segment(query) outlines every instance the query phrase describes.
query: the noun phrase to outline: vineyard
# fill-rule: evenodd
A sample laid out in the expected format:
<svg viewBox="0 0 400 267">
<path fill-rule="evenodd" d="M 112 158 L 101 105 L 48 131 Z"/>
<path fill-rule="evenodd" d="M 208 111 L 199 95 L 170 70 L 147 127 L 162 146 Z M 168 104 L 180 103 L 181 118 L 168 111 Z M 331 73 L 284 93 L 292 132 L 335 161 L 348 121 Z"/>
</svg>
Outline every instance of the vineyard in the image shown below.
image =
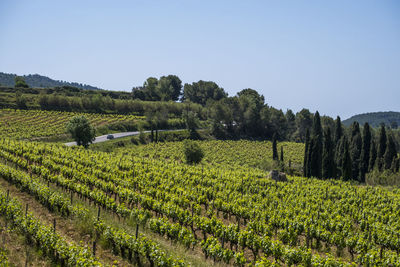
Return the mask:
<svg viewBox="0 0 400 267">
<path fill-rule="evenodd" d="M 19 139 L 28 139 L 61 135 L 66 133 L 66 123 L 73 117 L 79 115 L 83 115 L 83 113 L 50 111 L 32 110 L 23 110 L 1 109 L 0 112 L 0 129 L 3 138 L 4 137 Z M 119 122 L 133 122 L 143 118 L 138 116 L 128 115 L 116 115 L 94 114 L 86 113 L 88 114 L 84 114 L 96 128 L 103 125 L 108 125 Z"/>
<path fill-rule="evenodd" d="M 272 143 L 265 141 L 250 141 L 246 140 L 234 141 L 229 140 L 223 141 L 209 140 L 211 141 L 196 141 L 202 148 L 205 153 L 205 157 L 202 164 L 208 166 L 229 168 L 236 169 L 244 167 L 247 168 L 261 167 L 265 161 L 271 161 L 272 157 Z M 168 142 L 123 148 L 119 148 L 115 151 L 118 153 L 134 155 L 138 157 L 145 157 L 182 162 L 184 161 L 184 155 L 182 147 L 182 142 Z M 290 163 L 291 167 L 299 169 L 302 167 L 304 154 L 304 144 L 291 142 L 282 142 L 277 145 L 283 148 L 286 165 Z"/>
<path fill-rule="evenodd" d="M 206 152 L 204 164 L 193 166 L 182 163 L 181 143 L 163 143 L 121 149 L 114 153 L 97 152 L 76 147 L 70 148 L 55 144 L 21 141 L 6 138 L 0 140 L 0 175 L 4 182 L 27 194 L 51 214 L 55 214 L 73 221 L 86 221 L 85 242 L 67 242 L 66 238 L 56 232 L 49 241 L 43 240 L 25 228 L 34 227 L 48 231 L 49 226 L 39 225 L 31 226 L 35 220 L 15 201 L 3 192 L 0 197 L 0 215 L 27 237 L 36 246 L 46 248 L 44 253 L 60 264 L 73 265 L 104 265 L 185 266 L 190 265 L 283 266 L 400 266 L 400 190 L 362 186 L 336 180 L 320 180 L 289 176 L 288 182 L 276 182 L 268 178 L 266 172 L 258 168 L 253 168 L 261 159 L 271 157 L 271 144 L 266 142 L 234 141 L 210 141 L 200 142 Z M 303 148 L 301 144 L 283 143 L 286 160 L 301 165 Z M 8 206 L 16 207 L 14 212 Z"/>
</svg>

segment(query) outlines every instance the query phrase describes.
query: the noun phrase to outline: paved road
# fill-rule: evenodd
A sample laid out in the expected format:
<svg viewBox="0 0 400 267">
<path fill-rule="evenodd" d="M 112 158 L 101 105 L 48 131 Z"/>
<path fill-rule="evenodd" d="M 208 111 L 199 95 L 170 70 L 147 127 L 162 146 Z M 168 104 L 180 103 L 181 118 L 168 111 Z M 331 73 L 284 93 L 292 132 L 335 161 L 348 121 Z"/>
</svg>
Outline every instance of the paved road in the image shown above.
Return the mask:
<svg viewBox="0 0 400 267">
<path fill-rule="evenodd" d="M 141 133 L 138 131 L 133 131 L 131 132 L 127 132 L 113 133 L 114 139 L 125 137 L 130 136 L 138 135 Z M 94 143 L 98 143 L 108 141 L 113 139 L 107 139 L 107 136 L 108 134 L 100 136 L 97 136 L 93 142 Z M 71 142 L 67 143 L 63 143 L 67 146 L 72 146 L 76 145 L 76 142 Z M 168 131 L 181 131 L 184 129 L 181 129 L 177 130 L 159 130 L 159 132 Z M 152 131 L 142 131 L 145 133 L 149 133 Z"/>
</svg>

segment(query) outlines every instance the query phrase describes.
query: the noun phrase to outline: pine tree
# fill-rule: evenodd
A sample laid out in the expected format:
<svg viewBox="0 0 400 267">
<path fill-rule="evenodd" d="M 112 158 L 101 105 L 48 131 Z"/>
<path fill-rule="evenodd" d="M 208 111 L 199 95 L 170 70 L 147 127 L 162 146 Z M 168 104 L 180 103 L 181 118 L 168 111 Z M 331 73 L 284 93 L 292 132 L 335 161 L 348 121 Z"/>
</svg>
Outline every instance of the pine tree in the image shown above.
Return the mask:
<svg viewBox="0 0 400 267">
<path fill-rule="evenodd" d="M 387 141 L 386 150 L 384 156 L 384 168 L 386 169 L 390 169 L 392 165 L 393 159 L 395 159 L 397 155 L 396 147 L 395 143 L 393 139 L 393 136 L 391 132 L 390 131 L 387 135 Z"/>
<path fill-rule="evenodd" d="M 278 156 L 277 147 L 276 134 L 274 134 L 273 137 L 272 149 L 273 151 L 273 160 L 277 160 L 279 159 Z"/>
<path fill-rule="evenodd" d="M 338 115 L 335 123 L 335 133 L 334 140 L 336 145 L 338 144 L 343 135 L 343 130 L 341 120 L 339 116 Z"/>
<path fill-rule="evenodd" d="M 352 171 L 352 164 L 350 155 L 349 150 L 349 146 L 346 138 L 344 136 L 344 149 L 342 165 L 342 177 L 344 181 L 351 179 Z"/>
<path fill-rule="evenodd" d="M 322 177 L 325 178 L 334 178 L 335 176 L 335 171 L 336 167 L 334 161 L 334 148 L 331 136 L 331 133 L 330 128 L 327 128 L 327 131 L 325 132 L 324 139 L 323 155 L 322 160 Z"/>
<path fill-rule="evenodd" d="M 284 155 L 283 146 L 281 146 L 281 150 L 280 159 L 281 162 L 284 162 Z"/>
<path fill-rule="evenodd" d="M 362 147 L 362 141 L 360 129 L 359 124 L 358 122 L 354 122 L 352 125 L 351 130 L 350 150 L 350 155 L 352 163 L 352 174 L 351 178 L 357 180 L 362 180 L 359 178 L 360 172 L 360 168 L 359 170 L 360 164 L 361 153 Z"/>
<path fill-rule="evenodd" d="M 371 141 L 372 137 L 370 127 L 368 123 L 365 123 L 363 129 L 363 140 L 361 153 L 360 168 L 360 178 L 361 182 L 365 182 L 365 176 L 368 171 L 369 163 L 370 157 L 369 159 L 371 147 Z"/>
<path fill-rule="evenodd" d="M 379 159 L 383 159 L 385 152 L 386 152 L 387 138 L 385 127 L 384 125 L 381 125 L 381 127 L 379 135 L 379 141 L 378 145 L 377 158 Z M 381 170 L 382 170 L 382 166 L 381 162 L 383 162 L 382 160 L 378 160 L 378 169 Z"/>
<path fill-rule="evenodd" d="M 374 169 L 376 161 L 377 155 L 377 151 L 375 142 L 372 138 L 370 153 L 369 160 L 369 164 L 368 171 L 372 171 Z"/>
<path fill-rule="evenodd" d="M 322 139 L 323 141 L 322 133 L 322 129 L 319 112 L 317 110 L 314 116 L 314 117 L 314 119 L 312 129 L 312 136 L 311 140 L 313 140 L 313 146 L 310 146 L 311 150 L 311 154 L 310 163 L 311 172 L 310 175 L 314 177 L 321 178 L 322 176 L 322 154 L 323 146 Z"/>
<path fill-rule="evenodd" d="M 308 174 L 308 164 L 309 156 L 308 158 L 309 151 L 308 153 L 309 149 L 310 137 L 309 129 L 308 128 L 306 132 L 305 143 L 305 149 L 303 165 L 303 176 L 305 177 L 309 177 Z"/>
</svg>

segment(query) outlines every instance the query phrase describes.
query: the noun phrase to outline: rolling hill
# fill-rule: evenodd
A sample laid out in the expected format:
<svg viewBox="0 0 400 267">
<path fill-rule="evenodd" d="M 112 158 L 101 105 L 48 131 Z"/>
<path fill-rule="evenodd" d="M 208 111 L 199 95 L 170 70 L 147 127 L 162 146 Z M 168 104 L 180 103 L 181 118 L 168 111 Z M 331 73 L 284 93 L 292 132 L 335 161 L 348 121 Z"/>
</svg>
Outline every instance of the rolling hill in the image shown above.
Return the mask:
<svg viewBox="0 0 400 267">
<path fill-rule="evenodd" d="M 22 76 L 30 87 L 39 87 L 44 88 L 62 86 L 71 86 L 83 89 L 99 90 L 100 88 L 85 84 L 74 82 L 70 82 L 64 81 L 54 80 L 48 77 L 37 74 L 31 74 L 27 75 Z M 14 87 L 16 74 L 12 74 L 8 73 L 0 72 L 0 85 L 3 86 Z"/>
<path fill-rule="evenodd" d="M 350 118 L 343 121 L 343 124 L 347 126 L 351 125 L 354 121 L 355 121 L 359 122 L 362 126 L 365 122 L 367 122 L 373 127 L 379 127 L 381 123 L 383 123 L 387 126 L 389 126 L 393 128 L 397 128 L 400 124 L 400 112 L 388 111 L 390 112 L 377 112 L 367 113 L 355 115 Z"/>
</svg>

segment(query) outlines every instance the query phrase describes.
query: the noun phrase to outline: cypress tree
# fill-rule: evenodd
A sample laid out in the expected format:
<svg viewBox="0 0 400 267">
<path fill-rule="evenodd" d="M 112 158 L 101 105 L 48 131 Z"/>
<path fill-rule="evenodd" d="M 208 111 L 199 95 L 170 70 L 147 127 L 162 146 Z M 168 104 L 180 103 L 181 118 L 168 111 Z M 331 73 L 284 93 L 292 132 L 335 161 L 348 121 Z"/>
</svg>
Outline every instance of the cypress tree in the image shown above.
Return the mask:
<svg viewBox="0 0 400 267">
<path fill-rule="evenodd" d="M 281 146 L 281 150 L 280 159 L 281 162 L 284 162 L 284 155 L 283 146 Z"/>
<path fill-rule="evenodd" d="M 343 130 L 342 126 L 341 119 L 338 115 L 335 123 L 335 133 L 334 140 L 336 145 L 338 144 L 343 135 Z"/>
<path fill-rule="evenodd" d="M 344 146 L 344 142 L 345 136 L 342 136 L 336 146 L 335 155 L 336 174 L 336 178 L 338 178 L 342 177 L 342 168 L 343 162 Z"/>
<path fill-rule="evenodd" d="M 310 146 L 311 150 L 310 166 L 311 170 L 311 171 L 310 175 L 314 177 L 321 178 L 322 176 L 322 152 L 323 148 L 322 137 L 322 129 L 319 112 L 317 111 L 315 112 L 314 119 L 312 129 L 312 136 L 311 140 L 313 141 L 313 146 Z"/>
<path fill-rule="evenodd" d="M 393 159 L 395 159 L 397 155 L 396 146 L 391 132 L 390 131 L 387 135 L 387 141 L 386 150 L 384 156 L 384 168 L 386 169 L 390 169 L 392 165 Z"/>
<path fill-rule="evenodd" d="M 372 137 L 370 127 L 368 123 L 365 123 L 363 129 L 363 137 L 361 154 L 360 167 L 360 178 L 361 182 L 365 182 L 365 176 L 368 171 L 370 156 L 371 145 L 371 141 Z"/>
<path fill-rule="evenodd" d="M 359 170 L 360 164 L 360 159 L 362 147 L 362 141 L 360 129 L 359 124 L 357 121 L 352 124 L 351 131 L 350 151 L 350 155 L 352 163 L 352 174 L 351 178 L 357 180 L 362 181 L 359 177 L 360 173 L 360 168 Z"/>
<path fill-rule="evenodd" d="M 393 172 L 399 172 L 400 166 L 400 158 L 398 157 L 393 160 L 392 168 Z"/>
<path fill-rule="evenodd" d="M 369 166 L 368 171 L 372 171 L 374 169 L 377 157 L 377 151 L 375 142 L 372 138 L 370 153 L 369 160 Z"/>
<path fill-rule="evenodd" d="M 351 179 L 352 173 L 352 164 L 350 155 L 349 150 L 349 146 L 346 138 L 344 136 L 344 149 L 342 165 L 342 177 L 344 181 Z"/>
<path fill-rule="evenodd" d="M 310 141 L 308 151 L 308 156 L 307 154 L 308 159 L 307 168 L 307 176 L 305 177 L 311 177 L 312 175 L 312 170 L 311 172 L 312 167 L 311 164 L 312 150 L 314 146 L 314 139 L 310 137 Z"/>
<path fill-rule="evenodd" d="M 305 143 L 305 150 L 303 164 L 303 175 L 304 177 L 308 177 L 308 157 L 309 159 L 308 154 L 309 154 L 308 149 L 309 151 L 310 135 L 309 130 L 308 128 L 306 132 Z"/>
<path fill-rule="evenodd" d="M 278 160 L 277 144 L 276 138 L 276 134 L 274 134 L 273 137 L 272 149 L 273 151 L 273 160 Z"/>
<path fill-rule="evenodd" d="M 331 136 L 331 133 L 330 128 L 327 128 L 327 131 L 325 132 L 324 139 L 323 155 L 322 160 L 322 177 L 325 178 L 334 178 L 335 176 L 335 171 L 336 167 L 334 161 L 334 148 Z"/>
<path fill-rule="evenodd" d="M 377 158 L 379 159 L 383 159 L 385 152 L 386 152 L 387 138 L 386 132 L 384 124 L 382 124 L 381 127 L 379 135 L 379 140 L 377 154 Z M 379 160 L 378 161 L 378 169 L 381 170 L 382 170 L 382 166 L 383 167 L 381 163 L 383 161 Z"/>
</svg>

